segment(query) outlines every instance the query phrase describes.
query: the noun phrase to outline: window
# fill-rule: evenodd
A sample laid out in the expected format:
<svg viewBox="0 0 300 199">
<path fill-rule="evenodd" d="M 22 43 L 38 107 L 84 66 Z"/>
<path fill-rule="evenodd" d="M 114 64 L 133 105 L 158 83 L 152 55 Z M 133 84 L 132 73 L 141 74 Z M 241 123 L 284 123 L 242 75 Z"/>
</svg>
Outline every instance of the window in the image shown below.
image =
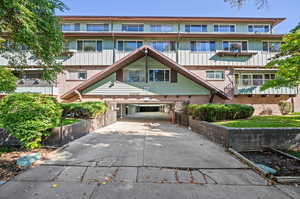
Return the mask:
<svg viewBox="0 0 300 199">
<path fill-rule="evenodd" d="M 109 31 L 109 25 L 107 24 L 87 24 L 87 31 Z"/>
<path fill-rule="evenodd" d="M 91 51 L 102 51 L 102 41 L 98 40 L 78 40 L 77 43 L 77 50 L 80 51 L 90 52 Z"/>
<path fill-rule="evenodd" d="M 61 24 L 61 30 L 64 31 L 80 31 L 80 24 L 78 23 L 74 23 L 76 24 Z"/>
<path fill-rule="evenodd" d="M 139 32 L 143 32 L 144 30 L 144 24 L 122 24 L 122 31 L 128 31 Z"/>
<path fill-rule="evenodd" d="M 150 25 L 150 31 L 153 32 L 172 32 L 173 30 L 172 25 L 164 24 L 154 24 Z"/>
<path fill-rule="evenodd" d="M 207 25 L 185 25 L 185 31 L 188 32 L 207 32 Z"/>
<path fill-rule="evenodd" d="M 281 44 L 281 42 L 263 42 L 263 51 L 270 52 L 279 52 Z"/>
<path fill-rule="evenodd" d="M 247 51 L 248 49 L 248 45 L 247 41 L 223 41 L 223 50 L 225 51 L 236 52 Z"/>
<path fill-rule="evenodd" d="M 214 25 L 214 32 L 235 32 L 235 25 Z"/>
<path fill-rule="evenodd" d="M 141 41 L 118 41 L 117 46 L 118 44 L 117 48 L 118 46 L 118 51 L 132 51 L 142 46 L 143 44 L 143 42 Z"/>
<path fill-rule="evenodd" d="M 257 33 L 255 32 L 261 33 L 266 32 L 270 32 L 270 25 L 248 25 L 248 32 L 252 32 Z"/>
<path fill-rule="evenodd" d="M 174 41 L 152 41 L 150 44 L 153 48 L 162 52 L 164 52 L 175 51 L 176 49 L 176 42 Z"/>
<path fill-rule="evenodd" d="M 86 80 L 87 78 L 87 72 L 85 71 L 69 71 L 69 79 L 72 80 Z"/>
<path fill-rule="evenodd" d="M 137 70 L 129 69 L 131 70 L 127 70 L 126 73 L 127 78 L 126 81 L 129 82 L 145 82 L 145 71 L 143 70 L 135 69 Z"/>
<path fill-rule="evenodd" d="M 150 69 L 149 72 L 149 82 L 169 82 L 170 80 L 170 71 L 167 69 Z"/>
<path fill-rule="evenodd" d="M 265 74 L 263 73 L 260 73 L 256 74 L 240 74 L 242 75 L 235 74 L 236 84 L 241 84 L 241 86 L 259 86 L 263 85 L 266 81 L 271 80 L 275 78 L 275 73 L 269 73 Z M 240 77 L 241 79 L 238 78 Z"/>
<path fill-rule="evenodd" d="M 224 71 L 206 71 L 206 79 L 211 80 L 224 80 Z"/>
<path fill-rule="evenodd" d="M 215 51 L 216 49 L 215 45 L 215 41 L 191 41 L 191 51 L 196 52 L 200 52 Z"/>
</svg>

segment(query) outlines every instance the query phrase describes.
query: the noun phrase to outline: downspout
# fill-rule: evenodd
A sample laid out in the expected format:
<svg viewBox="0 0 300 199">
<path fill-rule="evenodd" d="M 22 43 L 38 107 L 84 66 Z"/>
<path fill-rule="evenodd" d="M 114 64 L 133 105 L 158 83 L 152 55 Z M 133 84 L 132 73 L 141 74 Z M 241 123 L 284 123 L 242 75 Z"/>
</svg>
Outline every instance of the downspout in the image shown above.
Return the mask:
<svg viewBox="0 0 300 199">
<path fill-rule="evenodd" d="M 179 24 L 178 22 L 177 27 L 178 25 L 177 30 L 178 28 L 177 32 L 177 36 L 176 49 L 176 61 L 179 65 L 179 54 L 178 50 L 179 48 L 179 44 L 180 30 L 180 22 Z"/>
<path fill-rule="evenodd" d="M 145 49 L 145 67 L 146 75 L 145 73 L 146 79 L 146 83 L 148 83 L 148 49 Z"/>
<path fill-rule="evenodd" d="M 115 63 L 116 57 L 115 59 L 116 55 L 116 45 L 114 31 L 114 26 L 112 25 L 114 25 L 112 20 L 110 16 L 111 29 L 112 33 L 113 47 L 113 63 Z"/>
<path fill-rule="evenodd" d="M 77 90 L 73 91 L 78 95 L 80 102 L 82 102 L 82 97 L 81 93 Z"/>
</svg>

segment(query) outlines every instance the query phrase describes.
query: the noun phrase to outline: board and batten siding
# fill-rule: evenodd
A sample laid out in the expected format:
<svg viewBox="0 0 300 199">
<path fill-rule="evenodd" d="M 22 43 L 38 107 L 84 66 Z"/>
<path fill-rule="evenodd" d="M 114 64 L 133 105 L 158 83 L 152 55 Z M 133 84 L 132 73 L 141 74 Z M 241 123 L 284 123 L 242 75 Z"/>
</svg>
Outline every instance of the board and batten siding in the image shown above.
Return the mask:
<svg viewBox="0 0 300 199">
<path fill-rule="evenodd" d="M 148 82 L 150 83 L 142 82 L 122 82 L 116 81 L 116 72 L 108 77 L 91 86 L 83 91 L 83 95 L 208 95 L 210 94 L 209 90 L 197 84 L 191 80 L 177 73 L 177 82 L 172 83 L 170 82 Z M 124 70 L 124 74 L 127 69 L 140 68 L 145 68 L 145 58 L 142 58 L 122 69 Z M 149 57 L 149 69 L 159 68 L 164 69 L 169 69 L 169 68 Z M 126 77 L 123 79 L 126 80 Z"/>
</svg>

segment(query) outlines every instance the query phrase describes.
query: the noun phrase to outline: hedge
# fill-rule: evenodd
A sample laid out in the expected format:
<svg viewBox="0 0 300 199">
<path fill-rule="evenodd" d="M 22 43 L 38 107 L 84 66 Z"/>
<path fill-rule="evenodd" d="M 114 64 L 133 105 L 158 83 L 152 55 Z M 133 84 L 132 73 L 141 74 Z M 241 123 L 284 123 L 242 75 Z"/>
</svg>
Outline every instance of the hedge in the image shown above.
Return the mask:
<svg viewBox="0 0 300 199">
<path fill-rule="evenodd" d="M 7 131 L 11 134 L 16 137 L 25 148 L 30 149 L 40 147 L 42 139 L 49 135 L 48 130 L 58 125 L 61 117 L 62 110 L 59 104 L 55 98 L 49 96 L 33 93 L 17 93 L 6 96 L 0 100 L 0 122 Z"/>
<path fill-rule="evenodd" d="M 76 103 L 61 103 L 61 107 L 63 108 L 63 117 L 69 117 L 86 119 L 95 118 L 100 115 L 104 113 L 107 109 L 107 107 L 105 103 L 101 102 L 80 102 Z"/>
<path fill-rule="evenodd" d="M 187 107 L 188 114 L 200 120 L 211 122 L 223 120 L 227 120 L 242 119 L 248 118 L 252 116 L 254 112 L 254 108 L 252 106 L 239 104 L 202 104 L 204 105 L 188 104 Z"/>
</svg>

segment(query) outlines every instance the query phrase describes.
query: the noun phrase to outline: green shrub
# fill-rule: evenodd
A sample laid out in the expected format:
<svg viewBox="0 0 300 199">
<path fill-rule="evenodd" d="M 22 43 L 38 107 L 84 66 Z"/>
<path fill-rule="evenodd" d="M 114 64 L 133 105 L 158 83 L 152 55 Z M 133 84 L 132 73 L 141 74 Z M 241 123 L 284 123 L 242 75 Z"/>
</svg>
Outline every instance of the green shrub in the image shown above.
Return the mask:
<svg viewBox="0 0 300 199">
<path fill-rule="evenodd" d="M 63 109 L 63 117 L 70 117 L 87 119 L 91 118 L 95 118 L 105 112 L 107 108 L 106 104 L 102 102 L 80 102 L 78 103 L 62 103 L 61 105 Z"/>
<path fill-rule="evenodd" d="M 5 97 L 0 101 L 0 122 L 7 131 L 18 139 L 23 146 L 28 149 L 31 149 L 39 147 L 43 138 L 48 135 L 48 129 L 52 128 L 58 125 L 60 120 L 62 111 L 60 106 L 56 99 L 52 97 L 44 95 L 32 93 L 15 93 L 17 94 L 12 94 Z"/>
<path fill-rule="evenodd" d="M 281 101 L 278 103 L 279 109 L 282 115 L 286 115 L 290 113 L 292 109 L 292 104 L 289 102 L 285 101 Z"/>
<path fill-rule="evenodd" d="M 198 118 L 200 120 L 211 122 L 215 121 L 224 120 L 244 119 L 245 118 L 251 117 L 254 112 L 254 108 L 252 106 L 239 104 L 205 104 L 201 105 L 190 104 L 187 108 L 189 114 L 193 116 L 194 118 Z"/>
</svg>

